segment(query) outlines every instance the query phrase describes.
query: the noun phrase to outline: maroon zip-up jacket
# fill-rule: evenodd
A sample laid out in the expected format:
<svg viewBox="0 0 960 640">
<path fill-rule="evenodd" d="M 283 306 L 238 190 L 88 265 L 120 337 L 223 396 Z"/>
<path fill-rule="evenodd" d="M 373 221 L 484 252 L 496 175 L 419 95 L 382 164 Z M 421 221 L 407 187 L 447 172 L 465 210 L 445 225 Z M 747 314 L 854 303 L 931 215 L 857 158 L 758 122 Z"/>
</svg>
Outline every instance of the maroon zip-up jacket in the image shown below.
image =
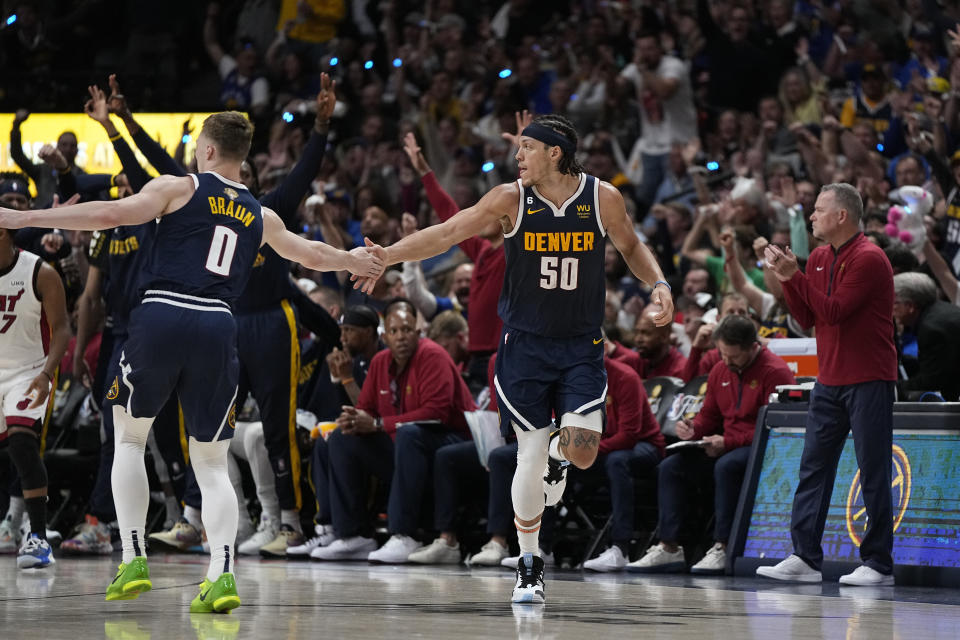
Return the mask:
<svg viewBox="0 0 960 640">
<path fill-rule="evenodd" d="M 477 409 L 469 391 L 448 352 L 430 339 L 420 338 L 416 349 L 402 372 L 398 376 L 392 354 L 389 349 L 382 350 L 373 357 L 356 406 L 375 417 L 382 417 L 384 430 L 395 440 L 397 423 L 437 421 L 446 429 L 461 433 L 469 438 L 470 434 L 463 413 Z"/>
<path fill-rule="evenodd" d="M 860 232 L 835 251 L 829 244 L 812 250 L 804 273 L 798 271 L 790 280 L 782 283 L 788 309 L 803 328 L 815 327 L 819 370 L 818 381 L 824 385 L 839 386 L 879 380 L 897 381 L 897 355 L 894 340 L 893 308 L 894 296 L 892 267 L 883 251 L 867 239 Z"/>
<path fill-rule="evenodd" d="M 647 441 L 656 446 L 662 458 L 665 451 L 665 441 L 655 417 L 653 416 L 642 381 L 636 371 L 626 364 L 607 356 L 604 360 L 608 383 L 608 389 L 606 403 L 606 426 L 599 445 L 598 454 L 606 454 L 616 450 L 629 449 L 641 441 Z"/>
<path fill-rule="evenodd" d="M 778 385 L 795 384 L 795 378 L 784 361 L 765 348 L 760 347 L 757 357 L 742 373 L 737 374 L 721 360 L 714 365 L 709 374 L 703 406 L 692 423 L 696 440 L 722 431 L 726 451 L 752 444 L 759 409 L 768 403 L 769 396 Z"/>
</svg>

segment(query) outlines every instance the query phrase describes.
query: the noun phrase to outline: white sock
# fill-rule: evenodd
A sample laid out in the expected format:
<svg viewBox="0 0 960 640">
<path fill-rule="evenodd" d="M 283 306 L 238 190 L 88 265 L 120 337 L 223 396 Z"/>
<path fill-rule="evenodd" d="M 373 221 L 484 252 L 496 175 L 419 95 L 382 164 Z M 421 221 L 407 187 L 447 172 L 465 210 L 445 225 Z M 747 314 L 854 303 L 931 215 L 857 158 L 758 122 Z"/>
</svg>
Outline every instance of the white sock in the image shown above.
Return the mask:
<svg viewBox="0 0 960 640">
<path fill-rule="evenodd" d="M 248 424 L 244 429 L 242 434 L 238 433 L 234 437 L 241 436 L 243 443 L 243 448 L 253 477 L 257 495 L 263 512 L 267 513 L 273 520 L 281 520 L 281 513 L 279 500 L 276 490 L 276 480 L 265 445 L 263 427 L 261 422 Z M 300 528 L 289 522 L 298 532 Z M 299 526 L 299 516 L 295 520 Z"/>
<path fill-rule="evenodd" d="M 531 525 L 522 525 L 515 517 L 515 526 L 517 530 L 518 542 L 521 554 L 530 553 L 534 555 L 540 555 L 539 550 L 539 533 L 541 525 L 541 519 L 537 518 L 535 524 Z"/>
<path fill-rule="evenodd" d="M 285 524 L 291 526 L 294 530 L 294 531 L 302 533 L 302 529 L 299 516 L 299 511 L 295 509 L 286 509 L 281 511 L 281 524 Z"/>
<path fill-rule="evenodd" d="M 149 432 L 153 418 L 132 418 L 123 407 L 115 405 L 112 408 L 114 420 L 115 436 L 115 451 L 111 477 L 114 500 L 123 549 L 123 563 L 130 563 L 135 556 L 145 556 L 144 531 L 149 499 L 149 485 L 145 465 L 144 456 Z"/>
<path fill-rule="evenodd" d="M 25 502 L 23 496 L 10 496 L 8 511 L 5 517 L 10 519 L 13 526 L 15 527 L 19 527 L 21 523 L 23 514 L 25 510 Z"/>
<path fill-rule="evenodd" d="M 524 431 L 514 426 L 518 441 L 517 469 L 512 482 L 512 497 L 519 543 L 521 552 L 539 555 L 539 539 L 540 519 L 545 507 L 543 484 L 543 477 L 548 455 L 549 429 L 541 429 L 534 431 Z M 521 525 L 519 520 L 534 523 L 529 525 Z"/>
<path fill-rule="evenodd" d="M 221 575 L 225 573 L 233 573 L 234 569 L 234 549 L 233 545 L 224 545 L 215 547 L 211 546 L 211 556 L 210 567 L 207 573 L 207 579 L 213 582 Z M 212 576 L 216 573 L 216 577 Z"/>
<path fill-rule="evenodd" d="M 184 519 L 198 530 L 203 528 L 202 510 L 189 505 L 186 505 L 183 512 Z"/>
<path fill-rule="evenodd" d="M 189 447 L 191 461 L 202 496 L 202 517 L 211 551 L 211 559 L 206 578 L 213 583 L 222 573 L 229 573 L 233 571 L 234 545 L 237 535 L 239 507 L 228 473 L 227 462 L 229 440 L 214 442 L 199 442 L 191 436 Z"/>
</svg>

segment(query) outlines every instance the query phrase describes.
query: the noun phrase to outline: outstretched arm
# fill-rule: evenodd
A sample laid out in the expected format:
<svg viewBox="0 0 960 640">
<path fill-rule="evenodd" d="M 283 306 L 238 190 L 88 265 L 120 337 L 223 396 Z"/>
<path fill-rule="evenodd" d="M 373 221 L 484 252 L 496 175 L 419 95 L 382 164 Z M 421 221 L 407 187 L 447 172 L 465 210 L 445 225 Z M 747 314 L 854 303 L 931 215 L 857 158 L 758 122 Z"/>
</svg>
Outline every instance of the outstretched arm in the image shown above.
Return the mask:
<svg viewBox="0 0 960 640">
<path fill-rule="evenodd" d="M 600 186 L 599 203 L 601 220 L 609 235 L 611 240 L 635 276 L 653 288 L 651 299 L 653 303 L 661 305 L 662 310 L 653 320 L 657 326 L 664 326 L 672 322 L 674 309 L 672 297 L 664 279 L 664 275 L 651 251 L 639 239 L 634 231 L 627 214 L 622 196 L 618 190 L 604 181 Z"/>
<path fill-rule="evenodd" d="M 88 202 L 44 210 L 20 211 L 0 208 L 0 228 L 14 229 L 33 226 L 77 230 L 101 230 L 121 226 L 141 224 L 157 218 L 174 209 L 170 204 L 175 202 L 177 207 L 185 203 L 193 193 L 192 179 L 160 176 L 146 185 L 140 193 L 120 200 Z"/>
<path fill-rule="evenodd" d="M 451 247 L 479 233 L 492 222 L 510 216 L 513 211 L 518 211 L 519 194 L 516 184 L 510 183 L 498 186 L 487 193 L 476 205 L 462 210 L 442 223 L 419 231 L 386 248 L 386 266 L 406 261 L 419 261 L 442 253 Z"/>
<path fill-rule="evenodd" d="M 336 249 L 322 242 L 307 240 L 287 230 L 279 216 L 271 209 L 262 207 L 264 227 L 263 234 L 263 243 L 268 244 L 282 257 L 318 271 L 333 271 L 346 270 L 361 277 L 377 279 L 385 268 L 383 262 L 376 252 L 361 246 L 349 252 Z"/>
</svg>

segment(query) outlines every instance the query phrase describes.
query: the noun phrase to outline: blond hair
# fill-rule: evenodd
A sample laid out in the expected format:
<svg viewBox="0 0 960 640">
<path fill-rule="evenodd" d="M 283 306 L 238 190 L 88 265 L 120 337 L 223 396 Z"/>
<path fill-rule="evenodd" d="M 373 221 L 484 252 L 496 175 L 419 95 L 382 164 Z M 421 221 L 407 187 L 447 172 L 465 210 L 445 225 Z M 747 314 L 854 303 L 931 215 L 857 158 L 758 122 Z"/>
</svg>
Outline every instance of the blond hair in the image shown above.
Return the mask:
<svg viewBox="0 0 960 640">
<path fill-rule="evenodd" d="M 218 150 L 220 156 L 229 160 L 243 161 L 249 153 L 253 132 L 253 125 L 244 114 L 236 111 L 225 111 L 208 116 L 203 123 L 201 134 L 205 134 Z"/>
</svg>

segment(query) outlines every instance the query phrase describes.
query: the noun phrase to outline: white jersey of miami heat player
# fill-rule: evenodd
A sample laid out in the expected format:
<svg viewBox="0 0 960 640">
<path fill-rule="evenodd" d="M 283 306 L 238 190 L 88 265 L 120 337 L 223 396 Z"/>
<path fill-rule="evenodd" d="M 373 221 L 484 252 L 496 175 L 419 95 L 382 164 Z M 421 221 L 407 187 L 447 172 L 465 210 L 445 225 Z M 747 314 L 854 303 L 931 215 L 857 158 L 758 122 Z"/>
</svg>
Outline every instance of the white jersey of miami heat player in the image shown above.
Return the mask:
<svg viewBox="0 0 960 640">
<path fill-rule="evenodd" d="M 12 377 L 35 371 L 44 365 L 49 344 L 49 331 L 42 309 L 37 283 L 42 262 L 38 255 L 22 251 L 17 254 L 13 263 L 5 273 L 0 273 L 0 382 L 7 381 Z"/>
</svg>

